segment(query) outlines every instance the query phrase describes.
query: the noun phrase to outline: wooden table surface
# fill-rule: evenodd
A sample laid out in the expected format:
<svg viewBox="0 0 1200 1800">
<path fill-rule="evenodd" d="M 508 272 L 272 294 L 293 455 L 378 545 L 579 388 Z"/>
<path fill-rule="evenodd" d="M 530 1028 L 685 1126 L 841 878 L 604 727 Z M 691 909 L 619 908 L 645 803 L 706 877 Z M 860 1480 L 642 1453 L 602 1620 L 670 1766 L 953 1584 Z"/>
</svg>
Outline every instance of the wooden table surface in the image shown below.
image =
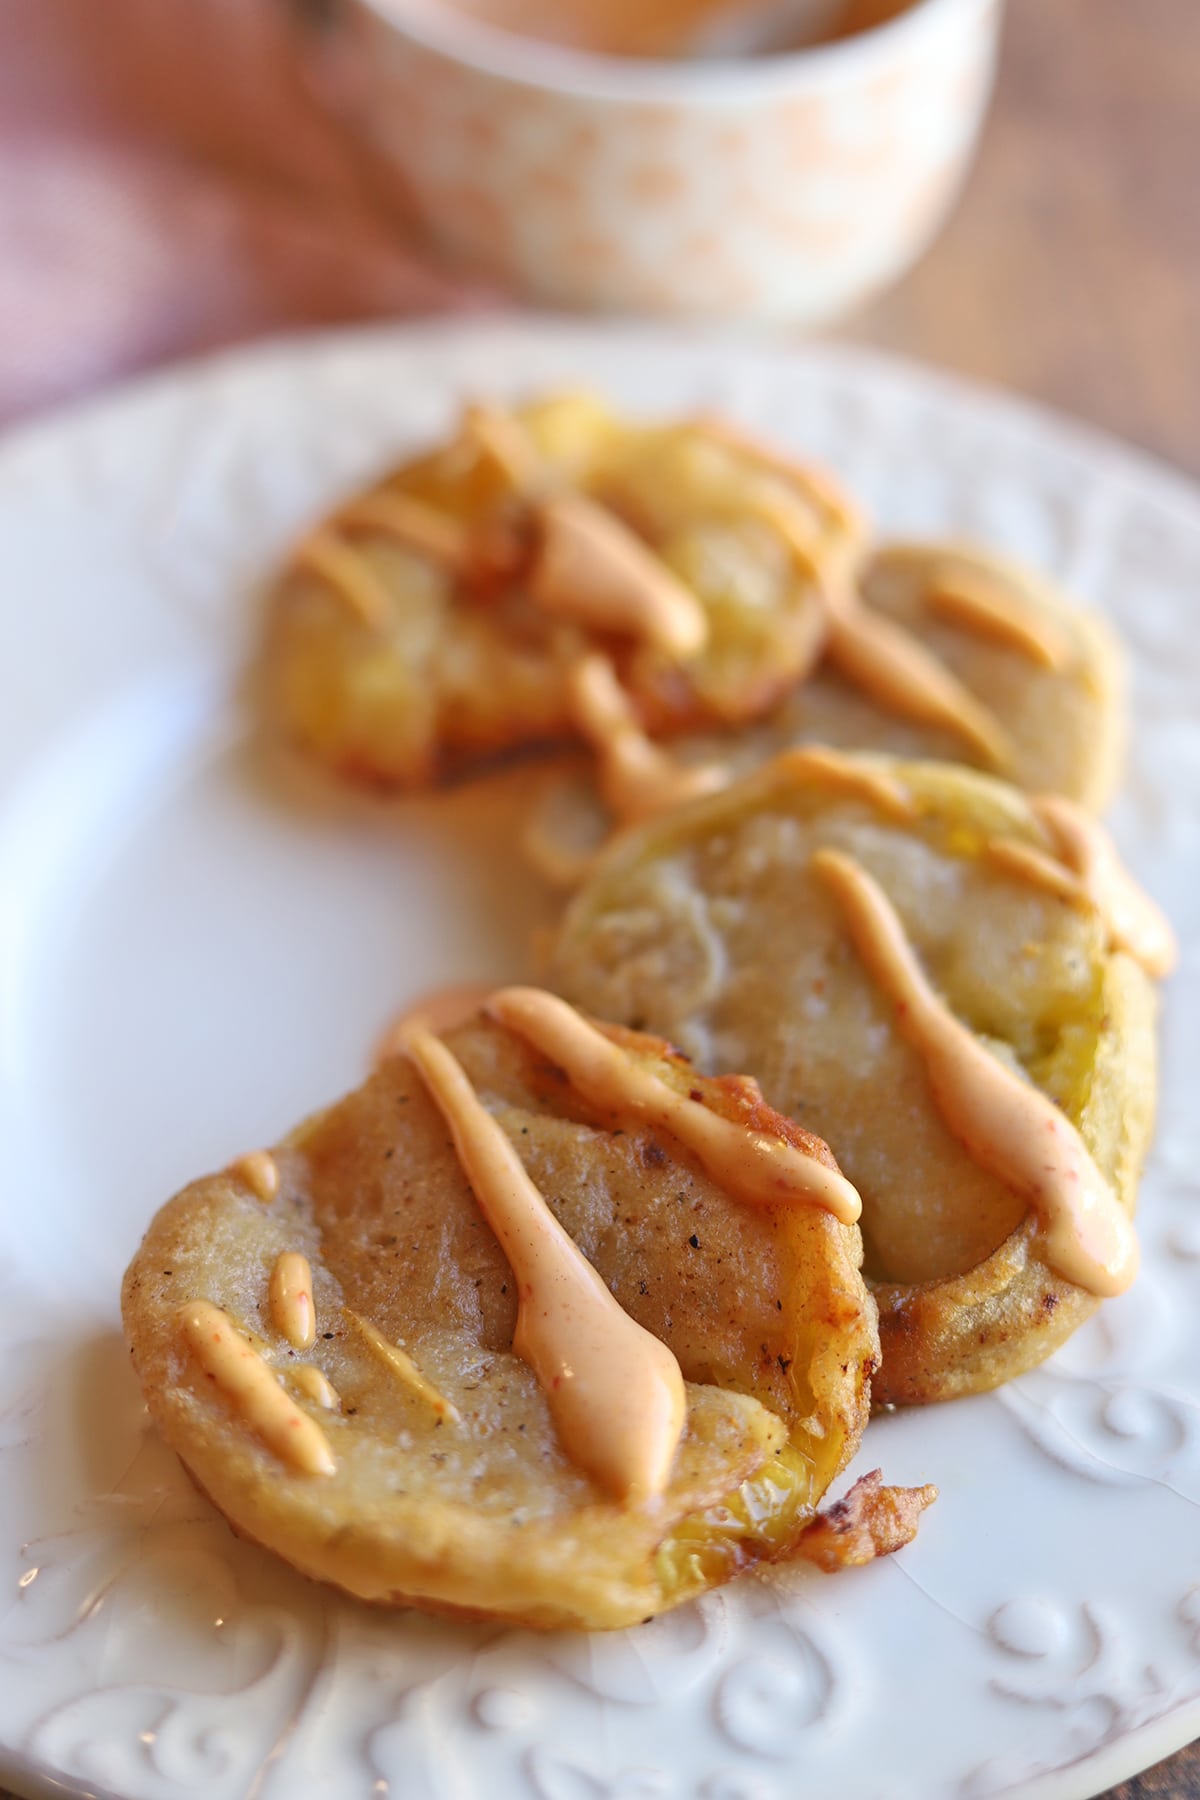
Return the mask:
<svg viewBox="0 0 1200 1800">
<path fill-rule="evenodd" d="M 1200 476 L 1200 4 L 1195 0 L 1010 0 L 996 99 L 975 170 L 954 217 L 923 263 L 899 286 L 835 335 L 924 359 L 1025 393 L 1094 422 Z"/>
<path fill-rule="evenodd" d="M 903 284 L 831 334 L 839 339 L 893 350 L 1025 393 L 1123 436 L 1200 477 L 1200 0 L 1012 0 L 995 103 L 972 180 L 954 218 L 921 266 Z M 1117 1788 L 1106 1800 L 1200 1800 L 1200 1743 Z"/>
</svg>

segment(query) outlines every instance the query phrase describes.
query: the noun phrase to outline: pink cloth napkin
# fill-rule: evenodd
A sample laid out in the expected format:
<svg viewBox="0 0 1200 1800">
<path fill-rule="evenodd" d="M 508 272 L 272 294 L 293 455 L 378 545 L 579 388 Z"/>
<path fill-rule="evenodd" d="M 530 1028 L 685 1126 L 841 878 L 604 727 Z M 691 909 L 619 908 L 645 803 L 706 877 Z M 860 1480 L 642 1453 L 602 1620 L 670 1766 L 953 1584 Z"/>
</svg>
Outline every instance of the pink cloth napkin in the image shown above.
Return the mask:
<svg viewBox="0 0 1200 1800">
<path fill-rule="evenodd" d="M 170 357 L 288 327 L 480 305 L 481 297 L 428 261 L 373 155 L 340 119 L 335 70 L 314 56 L 281 0 L 0 0 L 0 424 Z"/>
</svg>

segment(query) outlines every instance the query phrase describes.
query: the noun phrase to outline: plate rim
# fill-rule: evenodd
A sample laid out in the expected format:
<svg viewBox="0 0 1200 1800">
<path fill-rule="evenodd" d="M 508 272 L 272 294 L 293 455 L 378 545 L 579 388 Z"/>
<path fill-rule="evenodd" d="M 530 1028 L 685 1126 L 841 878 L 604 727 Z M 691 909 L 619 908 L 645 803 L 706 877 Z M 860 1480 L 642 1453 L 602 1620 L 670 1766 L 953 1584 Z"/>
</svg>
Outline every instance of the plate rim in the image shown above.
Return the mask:
<svg viewBox="0 0 1200 1800">
<path fill-rule="evenodd" d="M 494 335 L 516 338 L 603 339 L 607 345 L 626 342 L 634 349 L 713 353 L 715 357 L 760 365 L 821 363 L 850 370 L 859 367 L 870 377 L 912 390 L 922 388 L 967 409 L 983 408 L 1010 426 L 1056 437 L 1063 448 L 1090 461 L 1103 461 L 1136 482 L 1153 482 L 1166 504 L 1191 513 L 1200 512 L 1200 477 L 1114 431 L 1030 394 L 982 377 L 850 340 L 807 338 L 792 342 L 715 327 L 604 315 L 591 319 L 560 312 L 494 312 L 477 315 L 440 315 L 269 333 L 246 342 L 195 352 L 109 383 L 86 395 L 58 403 L 32 417 L 19 418 L 0 432 L 0 482 L 9 460 L 36 451 L 49 438 L 108 426 L 109 419 L 137 406 L 164 402 L 174 390 L 215 379 L 232 380 L 259 363 L 307 360 L 329 352 L 431 346 Z"/>
<path fill-rule="evenodd" d="M 562 315 L 492 315 L 394 322 L 282 333 L 175 361 L 13 425 L 0 436 L 0 505 L 11 462 L 85 431 L 103 434 L 141 406 L 170 403 L 171 396 L 214 381 L 234 385 L 265 363 L 310 362 L 342 352 L 363 354 L 427 347 L 445 351 L 460 342 L 558 339 L 563 344 L 601 341 L 614 353 L 625 343 L 634 351 L 711 352 L 715 360 L 755 367 L 820 365 L 870 383 L 884 382 L 907 393 L 923 392 L 981 417 L 981 424 L 1028 432 L 1089 463 L 1100 475 L 1107 471 L 1144 489 L 1151 485 L 1162 504 L 1200 524 L 1200 481 L 1145 449 L 1025 395 L 961 374 L 854 343 L 813 341 L 790 343 L 740 339 L 706 328 L 680 329 L 651 322 L 577 319 Z M 1006 1790 L 1011 1800 L 1086 1800 L 1180 1749 L 1200 1732 L 1200 1692 L 1110 1744 Z M 0 1779 L 31 1795 L 66 1793 L 120 1796 L 102 1786 L 72 1787 L 5 1743 L 0 1743 Z"/>
</svg>

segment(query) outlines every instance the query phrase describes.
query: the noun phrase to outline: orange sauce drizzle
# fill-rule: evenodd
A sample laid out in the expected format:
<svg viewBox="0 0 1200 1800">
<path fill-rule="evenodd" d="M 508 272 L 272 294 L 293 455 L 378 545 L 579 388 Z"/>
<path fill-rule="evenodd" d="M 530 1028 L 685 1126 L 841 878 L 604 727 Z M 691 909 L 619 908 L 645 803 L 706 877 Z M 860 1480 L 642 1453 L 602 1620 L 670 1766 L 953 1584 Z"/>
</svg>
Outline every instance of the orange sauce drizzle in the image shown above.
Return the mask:
<svg viewBox="0 0 1200 1800">
<path fill-rule="evenodd" d="M 265 1151 L 255 1151 L 244 1154 L 231 1164 L 228 1172 L 234 1178 L 244 1183 L 263 1204 L 269 1204 L 277 1197 L 280 1181 L 278 1166 L 271 1154 Z"/>
<path fill-rule="evenodd" d="M 1030 882 L 1071 905 L 1090 908 L 1092 904 L 1077 877 L 1046 852 L 1015 838 L 991 837 L 984 842 L 982 852 L 989 862 L 1004 872 Z"/>
<path fill-rule="evenodd" d="M 456 1423 L 460 1421 L 459 1411 L 423 1374 L 403 1349 L 389 1340 L 369 1321 L 350 1309 L 345 1307 L 344 1312 L 379 1359 L 440 1418 Z"/>
<path fill-rule="evenodd" d="M 914 819 L 916 808 L 911 793 L 895 776 L 862 764 L 853 757 L 824 747 L 802 746 L 780 753 L 773 761 L 772 768 L 802 781 L 815 779 L 838 790 L 861 798 L 885 814 L 899 821 Z"/>
<path fill-rule="evenodd" d="M 366 495 L 347 504 L 336 517 L 336 523 L 344 533 L 365 532 L 387 536 L 409 550 L 442 567 L 455 576 L 464 574 L 470 563 L 470 541 L 468 531 L 458 520 L 417 498 L 403 493 L 382 492 Z"/>
<path fill-rule="evenodd" d="M 1068 633 L 1025 601 L 1021 595 L 985 578 L 982 574 L 947 565 L 932 572 L 925 594 L 925 605 L 938 617 L 1019 652 L 1040 666 L 1060 672 L 1075 659 Z"/>
<path fill-rule="evenodd" d="M 728 773 L 718 764 L 682 768 L 646 735 L 608 657 L 597 651 L 577 657 L 567 670 L 567 699 L 572 722 L 598 755 L 598 781 L 605 804 L 618 819 L 629 821 L 646 818 L 727 785 Z"/>
<path fill-rule="evenodd" d="M 992 767 L 1003 772 L 1012 767 L 1013 747 L 1000 721 L 929 651 L 905 629 L 863 604 L 854 588 L 845 552 L 822 551 L 797 508 L 758 500 L 752 510 L 783 537 L 796 561 L 811 576 L 827 619 L 827 655 L 842 675 L 888 711 L 957 733 Z"/>
<path fill-rule="evenodd" d="M 529 493 L 543 484 L 546 471 L 534 445 L 521 423 L 510 414 L 492 406 L 477 403 L 465 408 L 462 426 L 463 436 L 494 463 L 516 493 Z"/>
<path fill-rule="evenodd" d="M 307 1397 L 326 1410 L 337 1410 L 340 1405 L 340 1399 L 335 1389 L 321 1370 L 310 1364 L 301 1364 L 288 1369 L 288 1373 L 294 1384 Z"/>
<path fill-rule="evenodd" d="M 276 1259 L 269 1282 L 269 1303 L 272 1320 L 278 1330 L 295 1349 L 309 1349 L 315 1341 L 316 1326 L 311 1267 L 306 1257 L 297 1252 L 284 1252 Z"/>
<path fill-rule="evenodd" d="M 686 1415 L 686 1393 L 678 1363 L 670 1350 L 627 1315 L 550 1210 L 500 1126 L 483 1107 L 457 1060 L 432 1034 L 418 1024 L 410 1029 L 407 1049 L 450 1130 L 467 1179 L 512 1268 L 519 1291 L 514 1352 L 530 1366 L 543 1391 L 562 1442 L 570 1458 L 623 1501 L 643 1501 L 661 1493 L 666 1486 Z"/>
<path fill-rule="evenodd" d="M 676 658 L 690 658 L 703 649 L 708 637 L 708 619 L 698 599 L 636 535 L 613 514 L 578 494 L 552 496 L 540 503 L 535 512 L 540 541 L 529 579 L 529 594 L 547 612 L 595 631 L 628 634 Z"/>
<path fill-rule="evenodd" d="M 825 595 L 830 614 L 829 657 L 842 674 L 888 710 L 917 721 L 954 732 L 995 769 L 1003 771 L 1012 768 L 1013 748 L 1001 724 L 936 657 L 899 625 L 863 604 L 842 573 L 826 568 Z"/>
<path fill-rule="evenodd" d="M 266 1362 L 238 1332 L 226 1312 L 208 1301 L 193 1301 L 180 1308 L 177 1318 L 184 1342 L 204 1374 L 212 1380 L 273 1453 L 305 1474 L 332 1474 L 337 1466 L 327 1439 L 315 1421 L 297 1407 Z"/>
<path fill-rule="evenodd" d="M 392 618 L 392 602 L 387 590 L 364 558 L 330 528 L 321 528 L 311 533 L 293 551 L 291 565 L 294 570 L 319 579 L 356 619 L 370 630 L 379 632 L 386 628 Z"/>
<path fill-rule="evenodd" d="M 709 441 L 737 452 L 766 472 L 778 477 L 800 491 L 801 495 L 825 514 L 829 522 L 840 532 L 857 538 L 865 532 L 865 522 L 857 505 L 829 472 L 819 466 L 791 457 L 742 428 L 720 418 L 704 415 L 689 422 L 689 428 Z"/>
<path fill-rule="evenodd" d="M 745 507 L 748 514 L 765 524 L 782 538 L 795 564 L 815 585 L 815 598 L 829 616 L 830 609 L 821 574 L 825 561 L 831 559 L 831 553 L 801 507 L 794 501 L 767 494 L 758 494 L 746 497 Z"/>
<path fill-rule="evenodd" d="M 1178 945 L 1171 926 L 1159 908 L 1125 870 L 1108 833 L 1075 804 L 1058 796 L 1041 796 L 1031 800 L 1031 808 L 1054 844 L 1053 855 L 1011 837 L 990 838 L 984 845 L 984 854 L 997 866 L 1040 887 L 1069 904 L 1098 913 L 1114 947 L 1132 956 L 1152 978 L 1165 977 L 1175 966 Z"/>
<path fill-rule="evenodd" d="M 617 1045 L 566 1002 L 542 990 L 518 987 L 499 990 L 488 1001 L 487 1012 L 563 1069 L 573 1088 L 596 1108 L 667 1130 L 696 1155 L 713 1180 L 744 1203 L 771 1204 L 799 1201 L 820 1206 L 848 1225 L 860 1216 L 861 1203 L 856 1190 L 839 1171 L 787 1141 L 752 1132 L 672 1088 Z"/>
<path fill-rule="evenodd" d="M 406 1052 L 406 1032 L 412 1024 L 419 1022 L 435 1033 L 440 1034 L 462 1023 L 481 1010 L 494 988 L 494 983 L 467 982 L 446 985 L 427 991 L 406 1005 L 387 1025 L 376 1044 L 371 1066 L 376 1070 L 393 1057 Z"/>
<path fill-rule="evenodd" d="M 569 835 L 564 836 L 556 831 L 553 821 L 549 821 L 536 809 L 528 818 L 522 832 L 521 843 L 525 855 L 539 875 L 552 886 L 564 889 L 573 888 L 585 880 L 595 867 L 601 855 L 617 834 L 611 830 L 599 830 L 594 841 L 587 848 L 575 847 Z"/>
<path fill-rule="evenodd" d="M 931 989 L 899 918 L 883 890 L 855 860 L 828 848 L 814 855 L 813 868 L 834 894 L 860 957 L 894 1007 L 897 1030 L 923 1059 L 934 1103 L 947 1128 L 977 1162 L 1028 1202 L 1037 1216 L 1047 1261 L 1060 1275 L 1098 1296 L 1112 1296 L 1127 1289 L 1138 1267 L 1138 1248 L 1133 1228 L 1073 1125 L 1052 1101 L 989 1053 Z"/>
<path fill-rule="evenodd" d="M 1078 880 L 1083 891 L 1105 919 L 1115 945 L 1135 958 L 1152 977 L 1168 975 L 1175 966 L 1178 952 L 1174 931 L 1163 913 L 1125 869 L 1108 832 L 1077 805 L 1061 796 L 1045 795 L 1033 799 L 1032 809 L 1051 837 L 1058 855 Z"/>
</svg>

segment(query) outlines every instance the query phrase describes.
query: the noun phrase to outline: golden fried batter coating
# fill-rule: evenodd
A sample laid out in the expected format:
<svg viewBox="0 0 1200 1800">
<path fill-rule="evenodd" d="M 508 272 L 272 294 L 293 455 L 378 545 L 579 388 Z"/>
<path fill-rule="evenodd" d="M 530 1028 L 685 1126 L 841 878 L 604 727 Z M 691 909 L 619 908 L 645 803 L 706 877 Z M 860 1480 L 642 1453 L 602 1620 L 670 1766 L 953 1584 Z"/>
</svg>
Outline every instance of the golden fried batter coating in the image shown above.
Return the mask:
<svg viewBox="0 0 1200 1800">
<path fill-rule="evenodd" d="M 851 942 L 838 904 L 811 865 L 815 851 L 830 846 L 854 858 L 885 889 L 933 986 L 993 1054 L 1051 1098 L 1073 1123 L 1123 1208 L 1130 1213 L 1152 1122 L 1155 1089 L 1154 994 L 1142 969 L 1114 945 L 1102 917 L 994 859 L 987 845 L 1003 838 L 1047 852 L 1048 839 L 1029 801 L 1013 789 L 964 769 L 870 757 L 835 757 L 852 780 L 835 780 L 812 753 L 794 752 L 723 793 L 624 835 L 573 900 L 552 956 L 550 978 L 568 998 L 599 1013 L 668 1034 L 707 1071 L 746 1067 L 760 1081 L 769 1104 L 820 1129 L 863 1198 L 864 1268 L 880 1307 L 883 1366 L 873 1385 L 877 1401 L 921 1402 L 989 1388 L 1043 1359 L 1095 1308 L 1096 1298 L 1054 1272 L 1028 1204 L 954 1137 L 932 1100 L 928 1071 Z M 911 815 L 875 803 L 853 785 L 854 771 L 911 801 Z"/>
<path fill-rule="evenodd" d="M 644 728 L 653 735 L 751 720 L 779 701 L 819 653 L 828 624 L 815 569 L 831 546 L 849 543 L 858 527 L 850 509 L 806 471 L 774 462 L 758 448 L 703 426 L 635 427 L 586 397 L 568 396 L 506 414 L 473 408 L 446 447 L 393 471 L 365 495 L 349 501 L 304 540 L 273 588 L 260 674 L 265 707 L 276 724 L 306 750 L 347 778 L 386 788 L 415 789 L 522 746 L 578 736 L 568 691 L 567 670 L 589 647 L 610 655 Z M 631 581 L 681 589 L 697 603 L 704 644 L 678 633 L 661 641 L 628 628 L 640 602 L 616 609 L 611 627 L 571 618 L 572 605 Z"/>
<path fill-rule="evenodd" d="M 859 1478 L 843 1498 L 824 1509 L 807 1529 L 801 1541 L 800 1554 L 828 1573 L 863 1565 L 906 1546 L 917 1535 L 921 1513 L 937 1499 L 937 1488 L 931 1484 L 909 1489 L 884 1486 L 879 1468 Z"/>
<path fill-rule="evenodd" d="M 563 1452 L 541 1387 L 512 1347 L 518 1297 L 512 1272 L 469 1187 L 441 1117 L 411 1062 L 395 1056 L 360 1090 L 303 1125 L 273 1153 L 278 1192 L 264 1199 L 241 1165 L 193 1184 L 157 1215 L 125 1279 L 124 1315 L 135 1366 L 159 1429 L 233 1525 L 302 1569 L 375 1601 L 495 1616 L 537 1627 L 629 1625 L 758 1562 L 791 1554 L 828 1484 L 854 1451 L 865 1421 L 878 1346 L 874 1306 L 859 1277 L 860 1235 L 813 1206 L 747 1206 L 731 1199 L 672 1136 L 595 1114 L 564 1081 L 563 1073 L 498 1024 L 480 1016 L 445 1038 L 553 1211 L 630 1316 L 673 1350 L 687 1384 L 687 1421 L 666 1492 L 653 1504 L 614 1501 Z M 292 1467 L 205 1373 L 180 1326 L 180 1309 L 200 1300 L 224 1309 L 244 1345 L 257 1349 L 304 1419 L 318 1424 L 335 1466 L 329 1475 Z M 676 1088 L 752 1130 L 787 1132 L 745 1080 L 704 1081 L 662 1042 L 617 1031 L 609 1034 Z M 283 1252 L 300 1253 L 311 1267 L 316 1338 L 285 1334 L 272 1307 L 271 1273 Z"/>
</svg>

